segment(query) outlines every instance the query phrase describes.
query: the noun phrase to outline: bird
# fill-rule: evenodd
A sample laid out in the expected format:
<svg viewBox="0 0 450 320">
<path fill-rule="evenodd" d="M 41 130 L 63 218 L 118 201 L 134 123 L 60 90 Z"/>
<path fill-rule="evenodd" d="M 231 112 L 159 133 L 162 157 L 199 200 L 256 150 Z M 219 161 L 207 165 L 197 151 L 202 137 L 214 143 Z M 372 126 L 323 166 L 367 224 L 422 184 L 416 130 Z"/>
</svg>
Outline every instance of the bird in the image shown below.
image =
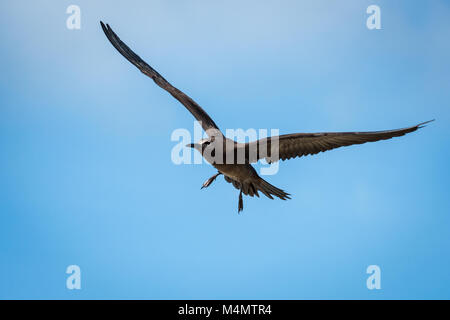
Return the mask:
<svg viewBox="0 0 450 320">
<path fill-rule="evenodd" d="M 260 160 L 264 159 L 269 163 L 315 154 L 346 146 L 389 139 L 402 136 L 415 131 L 423 127 L 434 119 L 401 129 L 378 131 L 354 132 L 330 132 L 308 133 L 297 133 L 268 137 L 251 142 L 239 143 L 224 136 L 222 132 L 205 110 L 186 94 L 169 83 L 165 78 L 142 59 L 121 40 L 109 25 L 100 21 L 101 27 L 107 38 L 117 51 L 144 74 L 149 77 L 160 87 L 165 90 L 182 104 L 194 117 L 198 121 L 208 137 L 195 143 L 191 143 L 186 146 L 194 149 L 201 153 L 204 159 L 217 169 L 217 173 L 204 182 L 201 189 L 209 187 L 215 181 L 218 176 L 223 175 L 225 180 L 239 190 L 238 207 L 238 214 L 243 210 L 243 194 L 251 197 L 255 196 L 259 197 L 259 192 L 271 199 L 277 197 L 283 200 L 291 199 L 291 195 L 283 190 L 276 187 L 260 177 L 252 165 Z"/>
</svg>

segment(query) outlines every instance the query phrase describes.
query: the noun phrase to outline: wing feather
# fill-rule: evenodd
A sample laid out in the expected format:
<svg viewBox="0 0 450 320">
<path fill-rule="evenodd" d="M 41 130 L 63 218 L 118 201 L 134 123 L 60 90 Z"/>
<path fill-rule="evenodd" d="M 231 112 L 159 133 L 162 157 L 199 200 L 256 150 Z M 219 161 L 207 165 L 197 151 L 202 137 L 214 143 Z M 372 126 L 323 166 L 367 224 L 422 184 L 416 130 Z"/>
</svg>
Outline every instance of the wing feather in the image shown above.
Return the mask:
<svg viewBox="0 0 450 320">
<path fill-rule="evenodd" d="M 341 147 L 389 139 L 407 134 L 421 128 L 426 124 L 435 120 L 431 120 L 411 127 L 392 130 L 364 132 L 335 132 L 313 133 L 300 133 L 283 135 L 261 139 L 253 142 L 240 145 L 239 147 L 245 147 L 247 155 L 252 154 L 248 152 L 251 150 L 257 155 L 257 159 L 253 159 L 248 158 L 250 163 L 256 162 L 258 160 L 264 158 L 269 162 L 278 161 L 279 159 L 284 160 L 308 155 L 312 155 Z M 256 152 L 251 148 L 257 148 Z"/>
<path fill-rule="evenodd" d="M 222 135 L 218 127 L 205 111 L 192 99 L 187 95 L 172 85 L 154 69 L 143 60 L 124 43 L 114 32 L 109 25 L 102 22 L 100 22 L 102 28 L 106 36 L 111 43 L 119 52 L 123 56 L 134 65 L 143 73 L 151 78 L 159 86 L 171 94 L 176 99 L 183 104 L 194 117 L 198 121 L 201 123 L 203 129 L 210 135 Z"/>
</svg>

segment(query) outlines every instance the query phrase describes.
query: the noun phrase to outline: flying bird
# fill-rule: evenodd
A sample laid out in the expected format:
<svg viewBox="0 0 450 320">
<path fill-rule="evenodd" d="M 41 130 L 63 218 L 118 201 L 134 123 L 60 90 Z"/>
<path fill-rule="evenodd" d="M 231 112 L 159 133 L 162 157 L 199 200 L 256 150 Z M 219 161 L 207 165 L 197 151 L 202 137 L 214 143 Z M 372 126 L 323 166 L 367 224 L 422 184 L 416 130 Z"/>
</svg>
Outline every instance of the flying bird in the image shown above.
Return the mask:
<svg viewBox="0 0 450 320">
<path fill-rule="evenodd" d="M 208 187 L 220 175 L 224 175 L 225 180 L 239 190 L 238 213 L 243 210 L 243 202 L 242 195 L 255 196 L 259 197 L 259 191 L 272 200 L 274 196 L 283 200 L 290 199 L 290 194 L 272 185 L 260 177 L 252 165 L 261 159 L 271 162 L 315 154 L 340 147 L 366 143 L 398 137 L 417 130 L 433 120 L 428 121 L 406 128 L 392 130 L 363 132 L 333 132 L 311 133 L 296 133 L 270 137 L 247 143 L 239 143 L 225 137 L 211 117 L 190 97 L 172 85 L 162 76 L 128 47 L 115 33 L 108 24 L 100 23 L 106 36 L 111 43 L 119 52 L 123 56 L 158 85 L 169 93 L 183 105 L 201 125 L 209 137 L 187 146 L 195 149 L 200 152 L 205 159 L 217 169 L 217 173 L 203 183 L 202 188 Z"/>
</svg>

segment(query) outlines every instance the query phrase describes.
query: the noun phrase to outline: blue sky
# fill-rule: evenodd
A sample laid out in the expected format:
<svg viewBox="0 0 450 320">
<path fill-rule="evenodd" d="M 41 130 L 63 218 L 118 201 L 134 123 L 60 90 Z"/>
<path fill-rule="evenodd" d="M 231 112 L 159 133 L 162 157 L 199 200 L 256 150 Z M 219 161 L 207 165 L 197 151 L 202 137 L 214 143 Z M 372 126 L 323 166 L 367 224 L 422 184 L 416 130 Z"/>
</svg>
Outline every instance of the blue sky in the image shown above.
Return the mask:
<svg viewBox="0 0 450 320">
<path fill-rule="evenodd" d="M 130 1 L 114 4 L 110 1 L 19 1 L 0 3 L 0 35 L 2 39 L 0 89 L 0 298 L 24 299 L 118 299 L 450 299 L 450 201 L 449 197 L 450 69 L 450 6 L 447 1 L 245 1 Z M 266 180 L 294 195 L 290 201 L 244 198 L 244 213 L 237 215 L 238 192 L 220 177 L 209 189 L 200 190 L 202 183 L 216 171 L 209 165 L 174 165 L 169 157 L 175 144 L 169 137 L 176 128 L 193 129 L 193 118 L 182 106 L 120 56 L 107 41 L 98 24 L 100 19 L 109 23 L 127 44 L 175 85 L 201 104 L 222 128 L 277 128 L 282 133 L 327 131 L 380 130 L 409 126 L 433 118 L 437 121 L 418 132 L 392 140 L 338 149 L 311 157 L 282 162 L 278 173 Z M 81 266 L 82 290 L 66 290 L 66 267 L 73 264 Z M 81 30 L 66 29 L 66 8 L 72 3 L 81 7 Z M 366 29 L 366 8 L 373 3 L 381 7 L 381 30 Z M 366 268 L 370 265 L 381 266 L 381 290 L 366 289 Z"/>
</svg>

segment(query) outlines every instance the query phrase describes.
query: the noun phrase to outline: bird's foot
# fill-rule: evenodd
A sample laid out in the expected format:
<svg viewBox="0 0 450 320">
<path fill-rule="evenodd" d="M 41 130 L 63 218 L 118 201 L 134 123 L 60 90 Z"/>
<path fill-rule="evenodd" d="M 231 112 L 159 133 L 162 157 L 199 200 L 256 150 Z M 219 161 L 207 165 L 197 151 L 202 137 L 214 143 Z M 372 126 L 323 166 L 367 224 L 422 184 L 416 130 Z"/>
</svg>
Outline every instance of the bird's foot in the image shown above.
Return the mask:
<svg viewBox="0 0 450 320">
<path fill-rule="evenodd" d="M 211 177 L 203 183 L 202 187 L 200 188 L 202 189 L 207 187 L 211 185 L 214 180 L 220 175 L 221 175 L 221 172 L 218 172 L 218 173 Z"/>
<path fill-rule="evenodd" d="M 238 213 L 243 210 L 243 201 L 242 194 L 242 190 L 241 190 L 239 195 L 238 208 Z"/>
</svg>

